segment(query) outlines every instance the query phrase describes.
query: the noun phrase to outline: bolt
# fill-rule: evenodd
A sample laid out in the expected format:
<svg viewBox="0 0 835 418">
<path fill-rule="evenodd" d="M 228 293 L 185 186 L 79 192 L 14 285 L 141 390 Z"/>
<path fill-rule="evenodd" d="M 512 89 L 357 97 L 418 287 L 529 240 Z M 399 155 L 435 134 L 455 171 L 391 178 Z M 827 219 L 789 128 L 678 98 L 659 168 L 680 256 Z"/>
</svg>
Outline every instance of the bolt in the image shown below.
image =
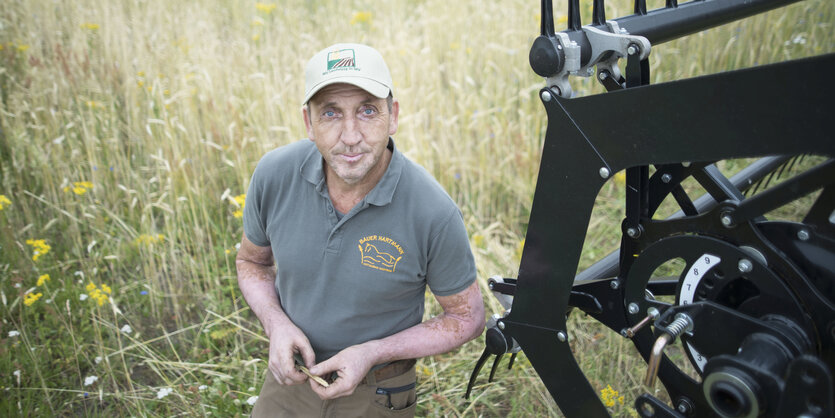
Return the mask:
<svg viewBox="0 0 835 418">
<path fill-rule="evenodd" d="M 738 268 L 741 273 L 747 273 L 753 270 L 753 265 L 751 261 L 747 259 L 741 259 L 738 263 Z"/>
<path fill-rule="evenodd" d="M 633 302 L 628 305 L 628 312 L 631 314 L 636 314 L 640 311 L 639 305 Z"/>
<path fill-rule="evenodd" d="M 652 317 L 652 318 L 656 318 L 658 317 L 660 313 L 658 309 L 654 307 L 650 307 L 647 311 L 648 315 Z"/>
<path fill-rule="evenodd" d="M 488 286 L 490 290 L 493 290 L 494 288 L 494 284 L 492 281 L 488 283 Z"/>
<path fill-rule="evenodd" d="M 628 55 L 634 55 L 639 52 L 639 49 L 633 44 L 632 44 L 628 46 L 627 51 Z"/>
<path fill-rule="evenodd" d="M 804 229 L 802 229 L 797 232 L 797 237 L 802 241 L 807 241 L 810 237 L 810 235 L 808 231 Z"/>
<path fill-rule="evenodd" d="M 634 227 L 631 227 L 627 229 L 627 235 L 632 238 L 638 238 L 640 235 L 640 231 L 639 229 Z"/>
<path fill-rule="evenodd" d="M 666 173 L 661 176 L 662 183 L 668 183 L 672 180 L 672 176 L 669 174 Z"/>
<path fill-rule="evenodd" d="M 681 163 L 682 167 L 687 168 L 692 164 L 689 162 L 683 162 Z"/>
<path fill-rule="evenodd" d="M 600 81 L 604 81 L 609 76 L 609 72 L 607 71 L 602 71 L 598 74 L 598 78 Z"/>
<path fill-rule="evenodd" d="M 552 99 L 552 95 L 547 91 L 543 91 L 541 95 L 542 100 L 545 102 L 550 102 Z"/>
<path fill-rule="evenodd" d="M 567 337 L 565 333 L 561 331 L 560 330 L 557 334 L 557 339 L 561 342 L 565 342 L 567 339 Z"/>
<path fill-rule="evenodd" d="M 588 68 L 586 71 L 588 76 L 592 76 L 594 73 L 594 69 L 592 68 Z"/>
<path fill-rule="evenodd" d="M 605 179 L 609 178 L 610 174 L 610 173 L 609 169 L 605 167 L 601 167 L 599 170 L 599 174 L 601 178 Z"/>
<path fill-rule="evenodd" d="M 678 412 L 684 415 L 691 415 L 693 411 L 693 404 L 689 399 L 685 398 L 680 398 L 677 404 L 676 408 Z"/>
<path fill-rule="evenodd" d="M 733 224 L 733 219 L 729 213 L 723 213 L 720 218 L 721 223 L 726 227 L 731 227 Z"/>
<path fill-rule="evenodd" d="M 499 321 L 498 320 L 497 325 L 500 330 L 504 330 L 505 328 L 505 323 L 503 321 Z"/>
<path fill-rule="evenodd" d="M 610 282 L 610 286 L 613 290 L 617 290 L 619 287 L 619 281 L 617 280 L 613 280 Z"/>
</svg>

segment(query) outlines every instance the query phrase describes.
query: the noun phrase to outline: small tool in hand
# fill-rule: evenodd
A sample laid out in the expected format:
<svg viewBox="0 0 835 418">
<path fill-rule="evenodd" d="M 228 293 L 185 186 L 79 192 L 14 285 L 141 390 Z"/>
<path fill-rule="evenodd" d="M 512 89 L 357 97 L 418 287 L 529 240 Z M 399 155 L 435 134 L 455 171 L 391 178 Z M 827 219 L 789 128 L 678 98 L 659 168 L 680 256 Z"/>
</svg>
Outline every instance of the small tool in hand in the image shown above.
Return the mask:
<svg viewBox="0 0 835 418">
<path fill-rule="evenodd" d="M 306 375 L 320 385 L 324 387 L 329 387 L 329 383 L 320 377 L 312 374 L 309 369 L 305 367 L 299 358 L 295 358 L 295 364 L 297 369 Z"/>
</svg>

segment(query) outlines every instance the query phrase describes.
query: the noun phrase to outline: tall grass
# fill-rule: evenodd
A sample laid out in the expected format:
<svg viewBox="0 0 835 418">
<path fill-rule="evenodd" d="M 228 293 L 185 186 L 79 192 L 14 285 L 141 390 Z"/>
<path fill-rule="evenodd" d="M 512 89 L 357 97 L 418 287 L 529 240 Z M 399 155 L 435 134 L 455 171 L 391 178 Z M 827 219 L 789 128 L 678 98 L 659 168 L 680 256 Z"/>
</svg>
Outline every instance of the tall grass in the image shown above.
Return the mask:
<svg viewBox="0 0 835 418">
<path fill-rule="evenodd" d="M 513 0 L 499 2 L 287 0 L 273 4 L 231 0 L 167 1 L 152 0 L 90 1 L 9 0 L 0 4 L 0 196 L 0 246 L 0 415 L 97 416 L 246 415 L 264 377 L 267 345 L 258 323 L 238 293 L 233 260 L 242 231 L 237 197 L 245 192 L 253 166 L 265 151 L 304 137 L 300 108 L 304 64 L 314 52 L 336 41 L 367 42 L 381 51 L 391 68 L 402 111 L 397 146 L 434 175 L 463 208 L 481 279 L 494 274 L 514 277 L 533 193 L 546 119 L 535 93 L 544 84 L 528 67 L 527 52 L 538 31 L 538 2 Z M 835 51 L 835 5 L 827 0 L 812 0 L 653 48 L 651 58 L 654 83 Z M 419 416 L 558 416 L 558 409 L 522 353 L 513 371 L 500 371 L 500 381 L 489 385 L 482 374 L 470 402 L 462 399 L 469 373 L 483 346 L 477 341 L 451 354 L 424 359 L 419 364 Z M 585 318 L 572 318 L 572 336 L 578 358 L 596 389 L 610 385 L 628 398 L 625 405 L 616 403 L 611 412 L 624 415 L 639 388 L 634 349 Z M 602 190 L 581 263 L 584 267 L 617 246 L 623 185 L 613 180 Z M 591 80 L 578 80 L 574 87 L 587 94 L 601 91 Z M 611 4 L 606 16 L 617 17 L 630 10 L 627 4 Z M 501 310 L 484 287 L 488 310 Z M 427 301 L 427 314 L 439 312 L 436 303 Z"/>
</svg>

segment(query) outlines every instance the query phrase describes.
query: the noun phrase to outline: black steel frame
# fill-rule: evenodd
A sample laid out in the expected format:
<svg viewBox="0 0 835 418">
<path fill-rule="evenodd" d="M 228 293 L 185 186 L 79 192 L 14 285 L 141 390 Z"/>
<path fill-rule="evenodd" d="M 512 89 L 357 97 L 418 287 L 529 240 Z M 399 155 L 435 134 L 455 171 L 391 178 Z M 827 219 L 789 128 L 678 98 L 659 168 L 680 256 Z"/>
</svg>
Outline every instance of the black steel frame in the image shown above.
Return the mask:
<svg viewBox="0 0 835 418">
<path fill-rule="evenodd" d="M 503 320 L 503 333 L 517 341 L 566 416 L 609 416 L 606 410 L 576 362 L 566 339 L 566 318 L 579 259 L 595 198 L 610 174 L 625 169 L 663 165 L 680 166 L 682 162 L 706 163 L 735 158 L 812 154 L 835 157 L 835 137 L 831 124 L 835 89 L 829 79 L 835 68 L 835 54 L 649 86 L 645 85 L 594 96 L 566 99 L 547 87 L 539 92 L 549 119 L 535 194 L 511 312 Z M 669 0 L 666 8 L 647 13 L 644 1 L 636 1 L 635 15 L 614 20 L 631 34 L 647 37 L 653 45 L 791 3 L 784 0 L 701 0 L 679 5 Z M 595 288 L 595 297 L 611 311 L 626 310 L 626 306 L 610 306 L 624 303 L 624 290 L 607 282 Z M 577 0 L 569 0 L 569 37 L 582 45 L 589 43 L 580 29 Z M 543 1 L 542 36 L 554 34 L 550 1 Z M 607 318 L 607 325 L 614 329 L 627 326 L 625 311 Z M 813 186 L 820 187 L 835 180 L 829 165 Z M 595 26 L 605 22 L 601 0 L 595 1 Z M 617 270 L 610 267 L 585 279 L 595 280 Z M 640 195 L 632 208 L 648 205 Z M 832 200 L 831 187 L 822 199 Z M 717 221 L 719 212 L 709 212 Z"/>
</svg>

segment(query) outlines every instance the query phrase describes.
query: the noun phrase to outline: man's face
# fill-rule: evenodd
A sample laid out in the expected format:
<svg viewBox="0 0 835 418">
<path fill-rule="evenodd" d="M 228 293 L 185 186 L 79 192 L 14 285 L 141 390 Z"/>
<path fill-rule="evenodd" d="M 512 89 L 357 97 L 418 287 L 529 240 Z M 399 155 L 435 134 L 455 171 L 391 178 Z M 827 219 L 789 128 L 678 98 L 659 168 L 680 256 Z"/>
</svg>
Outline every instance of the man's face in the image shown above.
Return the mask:
<svg viewBox="0 0 835 418">
<path fill-rule="evenodd" d="M 395 99 L 389 111 L 386 99 L 377 98 L 360 88 L 347 84 L 336 84 L 325 87 L 315 95 L 304 110 L 304 118 L 309 138 L 314 142 L 325 160 L 328 175 L 335 175 L 350 186 L 366 181 L 376 181 L 385 171 L 388 160 L 384 158 L 389 136 L 396 132 L 398 119 L 399 105 Z"/>
</svg>

